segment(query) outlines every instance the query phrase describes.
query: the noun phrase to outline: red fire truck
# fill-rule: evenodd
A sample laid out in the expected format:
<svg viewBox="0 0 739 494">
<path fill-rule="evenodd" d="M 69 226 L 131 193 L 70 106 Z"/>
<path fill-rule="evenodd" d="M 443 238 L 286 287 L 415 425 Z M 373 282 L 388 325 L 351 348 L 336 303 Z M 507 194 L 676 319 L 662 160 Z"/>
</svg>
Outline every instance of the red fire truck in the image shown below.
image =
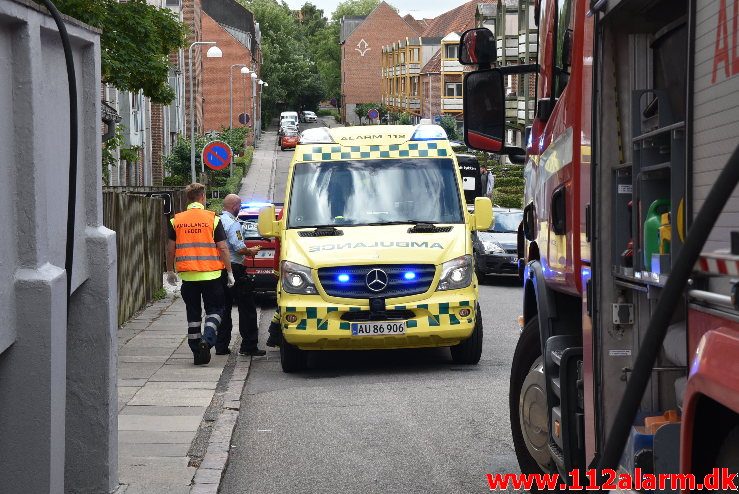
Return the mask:
<svg viewBox="0 0 739 494">
<path fill-rule="evenodd" d="M 739 177 L 739 0 L 531 0 L 540 32 L 537 64 L 497 67 L 495 38 L 486 28 L 467 31 L 460 42 L 460 63 L 479 66 L 464 77 L 465 140 L 471 147 L 507 156 L 525 166 L 525 205 L 520 257 L 525 260 L 522 332 L 513 357 L 509 402 L 514 445 L 522 472 L 557 472 L 562 475 L 592 467 L 630 473 L 694 473 L 699 483 L 704 475 L 721 466 L 739 471 L 739 298 L 736 293 L 739 270 L 739 193 L 733 191 Z M 531 73 L 537 78 L 535 116 L 525 150 L 505 145 L 505 78 Z"/>
<path fill-rule="evenodd" d="M 273 238 L 265 238 L 260 235 L 257 229 L 257 223 L 260 210 L 265 207 L 274 205 L 277 217 L 281 214 L 283 204 L 277 203 L 249 202 L 251 203 L 242 203 L 238 217 L 242 225 L 242 234 L 247 247 L 261 246 L 261 250 L 253 257 L 246 257 L 244 261 L 247 275 L 251 278 L 253 288 L 256 293 L 275 293 L 277 284 L 277 277 L 275 267 L 275 257 L 279 250 L 279 246 L 277 240 Z"/>
</svg>

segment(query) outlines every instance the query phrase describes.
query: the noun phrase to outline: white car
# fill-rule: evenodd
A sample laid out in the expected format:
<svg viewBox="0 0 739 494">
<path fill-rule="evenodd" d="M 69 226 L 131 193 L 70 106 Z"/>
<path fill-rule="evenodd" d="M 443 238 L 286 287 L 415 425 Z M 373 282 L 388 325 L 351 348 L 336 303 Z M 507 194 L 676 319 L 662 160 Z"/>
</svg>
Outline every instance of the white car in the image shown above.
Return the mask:
<svg viewBox="0 0 739 494">
<path fill-rule="evenodd" d="M 306 111 L 302 112 L 302 121 L 308 123 L 314 123 L 318 121 L 317 115 L 312 111 Z"/>
</svg>

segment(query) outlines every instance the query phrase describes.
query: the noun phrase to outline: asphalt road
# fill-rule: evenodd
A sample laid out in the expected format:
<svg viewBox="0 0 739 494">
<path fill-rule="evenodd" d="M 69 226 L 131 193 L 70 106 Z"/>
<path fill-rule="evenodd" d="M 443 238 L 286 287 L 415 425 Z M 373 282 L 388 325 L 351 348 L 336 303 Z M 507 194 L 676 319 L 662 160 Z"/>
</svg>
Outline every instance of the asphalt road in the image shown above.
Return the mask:
<svg viewBox="0 0 739 494">
<path fill-rule="evenodd" d="M 279 362 L 279 352 L 271 348 L 266 357 L 254 358 L 242 399 L 241 413 L 233 439 L 229 463 L 221 484 L 220 493 L 477 493 L 488 492 L 485 473 L 518 472 L 509 430 L 508 409 L 508 379 L 511 359 L 519 331 L 515 320 L 521 312 L 521 292 L 516 279 L 489 277 L 480 289 L 484 326 L 483 357 L 477 366 L 453 365 L 448 349 L 353 352 L 323 352 L 311 354 L 309 371 L 296 375 L 283 374 Z M 291 153 L 278 150 L 278 166 L 275 182 L 275 201 L 283 195 L 285 174 Z M 272 310 L 262 310 L 260 342 L 264 342 Z"/>
</svg>

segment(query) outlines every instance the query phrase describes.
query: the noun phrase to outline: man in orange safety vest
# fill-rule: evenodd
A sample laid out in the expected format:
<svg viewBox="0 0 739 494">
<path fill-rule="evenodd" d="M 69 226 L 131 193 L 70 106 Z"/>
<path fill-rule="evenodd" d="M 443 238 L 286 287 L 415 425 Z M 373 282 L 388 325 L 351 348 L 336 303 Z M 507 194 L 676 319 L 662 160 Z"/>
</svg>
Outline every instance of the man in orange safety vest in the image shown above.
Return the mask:
<svg viewBox="0 0 739 494">
<path fill-rule="evenodd" d="M 168 270 L 166 276 L 167 282 L 174 286 L 177 282 L 176 270 L 182 280 L 181 294 L 186 307 L 188 326 L 188 343 L 193 352 L 195 365 L 206 365 L 211 359 L 210 350 L 216 343 L 225 308 L 225 302 L 223 284 L 219 279 L 223 268 L 227 270 L 228 287 L 233 286 L 234 282 L 224 228 L 215 212 L 205 209 L 205 185 L 194 183 L 185 188 L 188 203 L 187 210 L 176 214 L 169 224 L 169 229 L 166 261 Z M 205 328 L 201 333 L 202 316 L 201 299 L 205 310 Z"/>
</svg>

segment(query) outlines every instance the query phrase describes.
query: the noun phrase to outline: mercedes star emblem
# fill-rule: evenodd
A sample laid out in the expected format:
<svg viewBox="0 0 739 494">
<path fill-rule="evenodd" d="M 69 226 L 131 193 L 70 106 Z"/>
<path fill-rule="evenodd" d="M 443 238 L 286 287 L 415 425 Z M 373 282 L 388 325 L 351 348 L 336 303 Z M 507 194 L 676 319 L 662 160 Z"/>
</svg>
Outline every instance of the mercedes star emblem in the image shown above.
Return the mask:
<svg viewBox="0 0 739 494">
<path fill-rule="evenodd" d="M 381 269 L 373 269 L 367 273 L 366 278 L 366 284 L 368 288 L 374 292 L 379 292 L 383 290 L 387 287 L 388 283 L 388 277 L 386 273 Z"/>
</svg>

